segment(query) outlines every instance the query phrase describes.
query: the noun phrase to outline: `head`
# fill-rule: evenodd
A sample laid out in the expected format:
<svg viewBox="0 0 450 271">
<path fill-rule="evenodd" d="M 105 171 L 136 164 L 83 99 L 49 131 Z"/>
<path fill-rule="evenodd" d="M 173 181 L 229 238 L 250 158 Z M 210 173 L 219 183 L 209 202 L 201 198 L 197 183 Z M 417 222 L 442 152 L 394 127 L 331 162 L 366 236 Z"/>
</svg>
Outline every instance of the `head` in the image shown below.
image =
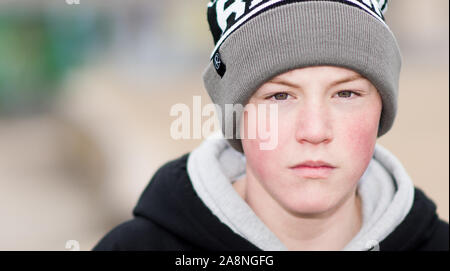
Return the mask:
<svg viewBox="0 0 450 271">
<path fill-rule="evenodd" d="M 273 198 L 290 208 L 303 208 L 320 211 L 336 204 L 350 193 L 365 170 L 372 155 L 376 138 L 386 133 L 392 126 L 396 113 L 401 57 L 395 37 L 385 22 L 383 13 L 387 6 L 387 0 L 327 0 L 323 1 L 303 0 L 252 0 L 213 0 L 208 5 L 208 19 L 215 44 L 210 63 L 203 75 L 205 87 L 213 101 L 221 110 L 222 131 L 232 147 L 246 155 L 249 173 L 253 175 Z M 227 111 L 226 105 L 253 105 L 263 103 L 278 104 L 277 143 L 274 149 L 260 150 L 260 139 L 246 139 L 241 129 L 248 127 L 243 110 Z M 317 172 L 291 168 L 308 160 L 321 160 L 334 166 L 332 170 Z M 277 89 L 282 94 L 268 100 L 266 95 Z M 347 92 L 336 93 L 340 90 L 361 90 L 360 95 Z M 301 197 L 284 197 L 296 192 L 303 193 Z M 312 175 L 324 175 L 329 182 Z M 347 82 L 336 83 L 349 78 L 354 79 Z"/>
<path fill-rule="evenodd" d="M 317 66 L 291 70 L 275 77 L 263 84 L 250 98 L 247 106 L 276 105 L 278 107 L 276 127 L 270 127 L 272 135 L 277 137 L 277 143 L 272 150 L 261 149 L 262 142 L 267 140 L 258 134 L 258 128 L 255 138 L 249 138 L 246 134 L 250 127 L 257 127 L 262 122 L 257 118 L 267 116 L 262 114 L 255 114 L 255 119 L 244 111 L 241 122 L 241 134 L 243 150 L 247 159 L 247 181 L 256 181 L 264 189 L 262 193 L 267 193 L 288 211 L 305 214 L 325 212 L 335 207 L 355 193 L 356 186 L 371 160 L 377 136 L 382 107 L 381 97 L 373 84 L 357 72 L 344 68 L 332 66 Z M 316 166 L 308 165 L 308 161 L 324 163 L 328 166 Z"/>
</svg>

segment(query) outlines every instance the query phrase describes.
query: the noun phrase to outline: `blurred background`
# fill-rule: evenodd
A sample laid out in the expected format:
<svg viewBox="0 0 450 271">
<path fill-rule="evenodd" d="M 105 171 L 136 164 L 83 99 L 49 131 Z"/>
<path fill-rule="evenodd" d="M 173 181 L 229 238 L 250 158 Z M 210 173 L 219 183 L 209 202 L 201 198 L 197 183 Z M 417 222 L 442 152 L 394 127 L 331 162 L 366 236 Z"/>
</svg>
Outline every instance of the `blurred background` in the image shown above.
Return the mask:
<svg viewBox="0 0 450 271">
<path fill-rule="evenodd" d="M 170 135 L 170 125 L 176 118 L 169 115 L 172 104 L 183 103 L 192 106 L 194 95 L 201 96 L 203 105 L 211 102 L 202 84 L 201 75 L 208 62 L 213 45 L 206 20 L 206 1 L 148 0 L 111 1 L 107 0 L 57 0 L 0 0 L 0 250 L 66 250 L 66 240 L 78 240 L 81 250 L 90 250 L 103 235 L 116 225 L 132 217 L 132 210 L 140 194 L 157 168 L 166 162 L 194 149 L 202 140 L 173 140 Z M 437 203 L 439 216 L 448 221 L 449 211 L 449 0 L 392 0 L 386 15 L 388 24 L 396 35 L 403 54 L 403 68 L 401 77 L 398 116 L 393 129 L 378 141 L 400 159 L 417 186 L 421 188 Z"/>
</svg>

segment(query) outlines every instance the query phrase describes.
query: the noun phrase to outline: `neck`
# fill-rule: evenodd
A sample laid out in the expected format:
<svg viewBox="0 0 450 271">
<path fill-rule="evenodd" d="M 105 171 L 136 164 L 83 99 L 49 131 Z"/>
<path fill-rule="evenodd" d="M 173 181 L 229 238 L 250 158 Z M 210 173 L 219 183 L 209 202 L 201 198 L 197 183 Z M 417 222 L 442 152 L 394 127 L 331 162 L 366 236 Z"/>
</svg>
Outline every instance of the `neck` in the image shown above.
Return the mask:
<svg viewBox="0 0 450 271">
<path fill-rule="evenodd" d="M 246 201 L 256 214 L 265 224 L 280 240 L 289 250 L 342 250 L 360 230 L 362 224 L 361 205 L 361 201 L 359 196 L 356 192 L 356 188 L 350 193 L 335 207 L 322 213 L 316 214 L 303 214 L 293 213 L 286 210 L 266 192 L 257 180 L 253 180 L 247 176 L 235 182 L 233 185 L 242 198 Z M 254 196 L 252 191 L 258 191 L 263 193 L 257 193 L 258 196 Z M 253 189 L 247 189 L 250 185 Z"/>
</svg>

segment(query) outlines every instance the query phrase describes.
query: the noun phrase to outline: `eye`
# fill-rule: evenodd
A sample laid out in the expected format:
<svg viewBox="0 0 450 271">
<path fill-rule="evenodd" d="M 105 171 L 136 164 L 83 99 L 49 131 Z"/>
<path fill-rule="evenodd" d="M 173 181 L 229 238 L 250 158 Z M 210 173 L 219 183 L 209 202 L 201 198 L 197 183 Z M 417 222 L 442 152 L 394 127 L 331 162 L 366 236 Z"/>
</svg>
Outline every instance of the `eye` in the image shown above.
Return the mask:
<svg viewBox="0 0 450 271">
<path fill-rule="evenodd" d="M 281 93 L 275 93 L 275 94 L 268 97 L 269 99 L 274 98 L 276 100 L 287 100 L 287 99 L 289 96 L 290 95 L 284 92 L 279 92 Z"/>
<path fill-rule="evenodd" d="M 348 98 L 352 97 L 352 94 L 358 96 L 360 96 L 360 94 L 356 92 L 348 90 L 343 90 L 345 91 L 340 91 L 337 93 L 338 97 L 343 98 Z"/>
</svg>

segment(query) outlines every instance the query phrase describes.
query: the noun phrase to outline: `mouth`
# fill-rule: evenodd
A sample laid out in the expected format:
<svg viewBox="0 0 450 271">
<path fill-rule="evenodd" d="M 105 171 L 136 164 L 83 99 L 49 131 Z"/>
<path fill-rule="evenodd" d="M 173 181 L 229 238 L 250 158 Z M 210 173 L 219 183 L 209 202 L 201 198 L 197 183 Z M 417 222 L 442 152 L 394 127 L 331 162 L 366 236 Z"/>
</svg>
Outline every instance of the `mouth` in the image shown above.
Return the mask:
<svg viewBox="0 0 450 271">
<path fill-rule="evenodd" d="M 322 161 L 316 161 L 308 160 L 310 161 L 305 161 L 301 163 L 291 167 L 289 167 L 295 174 L 300 176 L 304 178 L 317 179 L 325 179 L 329 177 L 332 173 L 336 167 L 326 162 Z"/>
</svg>

